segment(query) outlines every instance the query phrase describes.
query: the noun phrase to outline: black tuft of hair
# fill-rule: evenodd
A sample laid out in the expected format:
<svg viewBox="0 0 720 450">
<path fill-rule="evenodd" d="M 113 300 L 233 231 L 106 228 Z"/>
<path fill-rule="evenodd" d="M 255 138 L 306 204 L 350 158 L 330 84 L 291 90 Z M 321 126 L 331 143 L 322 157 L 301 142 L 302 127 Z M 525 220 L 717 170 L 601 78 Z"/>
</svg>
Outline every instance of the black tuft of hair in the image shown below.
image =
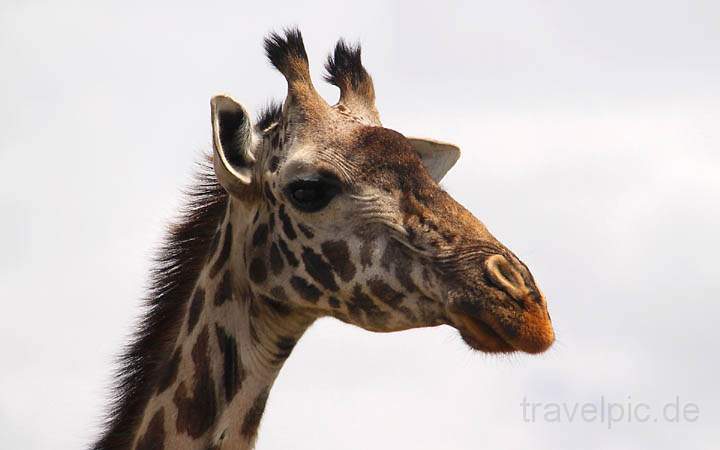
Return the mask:
<svg viewBox="0 0 720 450">
<path fill-rule="evenodd" d="M 275 100 L 270 100 L 260 111 L 257 117 L 255 126 L 260 131 L 264 130 L 274 123 L 281 121 L 282 111 L 282 103 Z"/>
<path fill-rule="evenodd" d="M 361 58 L 361 47 L 359 43 L 354 45 L 349 45 L 344 39 L 340 39 L 335 47 L 334 54 L 329 54 L 325 66 L 326 73 L 323 78 L 328 82 L 342 89 L 349 88 L 356 90 L 363 83 L 368 80 L 369 75 L 362 65 Z"/>
<path fill-rule="evenodd" d="M 308 58 L 301 33 L 298 28 L 288 28 L 283 31 L 284 37 L 275 32 L 271 32 L 264 40 L 264 47 L 266 55 L 274 67 L 287 77 L 293 77 L 299 75 L 291 72 L 293 69 L 289 63 L 293 59 L 303 61 L 307 69 L 308 63 Z"/>
<path fill-rule="evenodd" d="M 226 211 L 228 195 L 217 181 L 209 158 L 201 166 L 194 186 L 186 193 L 188 200 L 178 220 L 169 229 L 167 238 L 155 258 L 155 266 L 151 273 L 151 284 L 146 302 L 146 308 L 138 329 L 129 345 L 122 354 L 113 393 L 113 403 L 107 417 L 105 430 L 101 438 L 90 448 L 106 450 L 125 449 L 132 447 L 134 435 L 144 409 L 156 386 L 155 380 L 172 351 L 172 347 L 180 327 L 186 306 L 204 263 L 213 238 Z"/>
</svg>

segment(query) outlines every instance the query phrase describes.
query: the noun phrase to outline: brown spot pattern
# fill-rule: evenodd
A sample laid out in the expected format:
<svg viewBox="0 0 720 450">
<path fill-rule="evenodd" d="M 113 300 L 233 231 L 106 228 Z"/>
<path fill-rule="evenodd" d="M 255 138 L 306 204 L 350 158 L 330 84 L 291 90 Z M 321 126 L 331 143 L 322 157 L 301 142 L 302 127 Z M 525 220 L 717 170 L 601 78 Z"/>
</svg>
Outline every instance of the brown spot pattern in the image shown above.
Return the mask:
<svg viewBox="0 0 720 450">
<path fill-rule="evenodd" d="M 404 296 L 402 293 L 397 291 L 378 277 L 369 280 L 368 285 L 372 294 L 380 300 L 392 307 L 397 308 L 402 303 Z"/>
<path fill-rule="evenodd" d="M 401 306 L 404 299 L 404 294 L 392 288 L 391 286 L 381 279 L 376 277 L 368 281 L 368 285 L 373 296 L 375 297 L 392 308 L 402 313 L 408 321 L 413 322 L 417 320 L 415 315 L 412 310 L 405 306 Z"/>
<path fill-rule="evenodd" d="M 360 264 L 364 269 L 370 267 L 372 264 L 372 254 L 374 246 L 374 240 L 370 239 L 367 239 L 362 242 L 360 249 Z"/>
<path fill-rule="evenodd" d="M 267 401 L 269 393 L 268 387 L 264 389 L 261 391 L 255 400 L 252 406 L 244 418 L 241 429 L 241 434 L 248 438 L 255 438 Z"/>
<path fill-rule="evenodd" d="M 386 270 L 390 271 L 392 265 L 395 264 L 395 276 L 407 293 L 411 293 L 419 290 L 411 276 L 412 266 L 408 259 L 408 255 L 401 249 L 401 244 L 391 241 L 386 246 L 380 261 L 381 266 Z"/>
<path fill-rule="evenodd" d="M 232 298 L 233 285 L 232 276 L 229 270 L 224 273 L 220 283 L 217 287 L 214 298 L 214 305 L 219 306 Z"/>
<path fill-rule="evenodd" d="M 255 257 L 250 263 L 249 272 L 250 279 L 254 282 L 258 284 L 263 283 L 267 278 L 267 270 L 263 261 L 259 258 Z"/>
<path fill-rule="evenodd" d="M 267 239 L 268 233 L 268 224 L 260 224 L 256 229 L 253 235 L 252 241 L 252 245 L 256 247 L 260 246 L 265 244 Z"/>
<path fill-rule="evenodd" d="M 290 280 L 291 285 L 293 288 L 303 299 L 312 303 L 317 303 L 320 297 L 321 293 L 318 288 L 313 285 L 302 278 L 297 276 L 293 276 Z"/>
<path fill-rule="evenodd" d="M 179 348 L 174 351 L 174 352 L 171 358 L 166 364 L 164 369 L 158 382 L 157 389 L 157 395 L 163 392 L 171 386 L 176 380 L 180 361 L 181 357 L 181 349 Z"/>
<path fill-rule="evenodd" d="M 334 277 L 331 266 L 318 254 L 308 247 L 303 247 L 302 258 L 306 271 L 310 275 L 323 286 L 327 289 L 334 291 L 339 289 Z"/>
<path fill-rule="evenodd" d="M 296 268 L 299 264 L 299 262 L 295 255 L 289 249 L 287 245 L 284 240 L 280 238 L 278 241 L 279 248 L 285 257 L 289 265 Z"/>
<path fill-rule="evenodd" d="M 393 262 L 399 260 L 401 256 L 398 251 L 397 244 L 393 241 L 387 243 L 384 250 L 380 260 L 380 264 L 382 268 L 388 270 Z"/>
<path fill-rule="evenodd" d="M 267 181 L 266 181 L 264 185 L 264 191 L 267 198 L 270 203 L 274 206 L 276 203 L 276 199 L 271 190 L 269 185 Z"/>
<path fill-rule="evenodd" d="M 404 289 L 409 293 L 416 292 L 418 288 L 412 278 L 411 273 L 412 267 L 405 259 L 401 259 L 396 261 L 395 273 L 396 277 Z"/>
<path fill-rule="evenodd" d="M 137 450 L 160 450 L 164 449 L 165 432 L 164 429 L 164 408 L 161 407 L 158 411 L 156 411 L 148 425 L 147 429 L 143 435 L 139 440 L 135 448 Z"/>
<path fill-rule="evenodd" d="M 369 323 L 375 326 L 383 326 L 387 321 L 389 314 L 379 309 L 377 305 L 373 302 L 371 298 L 364 293 L 361 286 L 357 284 L 354 287 L 351 299 L 348 303 L 348 310 L 351 316 L 357 320 L 362 322 L 362 316 L 361 311 L 364 312 L 366 318 Z"/>
<path fill-rule="evenodd" d="M 304 235 L 309 239 L 310 239 L 314 238 L 314 234 L 311 228 L 301 223 L 297 223 L 298 227 L 303 234 Z"/>
<path fill-rule="evenodd" d="M 176 430 L 180 433 L 186 433 L 195 439 L 202 436 L 211 426 L 214 422 L 217 414 L 216 394 L 209 361 L 209 331 L 206 324 L 198 336 L 191 352 L 195 372 L 193 382 L 192 392 L 188 396 L 188 389 L 184 381 L 179 385 L 175 392 L 173 400 L 177 408 Z"/>
<path fill-rule="evenodd" d="M 333 269 L 343 281 L 348 282 L 352 280 L 356 273 L 356 266 L 351 262 L 349 249 L 347 243 L 344 241 L 326 241 L 321 246 L 322 253 L 326 257 Z"/>
<path fill-rule="evenodd" d="M 238 352 L 237 343 L 235 337 L 226 332 L 222 327 L 216 324 L 215 327 L 218 345 L 223 356 L 223 383 L 226 402 L 230 403 L 240 388 L 246 376 L 245 370 L 242 364 L 241 356 Z"/>
<path fill-rule="evenodd" d="M 286 317 L 291 314 L 291 310 L 289 306 L 284 303 L 269 297 L 260 295 L 260 297 L 267 306 L 272 311 L 277 315 L 282 317 Z"/>
<path fill-rule="evenodd" d="M 291 337 L 281 336 L 276 343 L 277 351 L 275 355 L 275 364 L 279 364 L 286 360 L 289 356 L 294 348 L 297 342 L 297 340 Z"/>
<path fill-rule="evenodd" d="M 293 226 L 292 222 L 285 212 L 284 204 L 279 206 L 278 215 L 282 223 L 282 227 L 284 232 L 286 236 L 289 240 L 294 240 L 297 236 Z"/>
</svg>

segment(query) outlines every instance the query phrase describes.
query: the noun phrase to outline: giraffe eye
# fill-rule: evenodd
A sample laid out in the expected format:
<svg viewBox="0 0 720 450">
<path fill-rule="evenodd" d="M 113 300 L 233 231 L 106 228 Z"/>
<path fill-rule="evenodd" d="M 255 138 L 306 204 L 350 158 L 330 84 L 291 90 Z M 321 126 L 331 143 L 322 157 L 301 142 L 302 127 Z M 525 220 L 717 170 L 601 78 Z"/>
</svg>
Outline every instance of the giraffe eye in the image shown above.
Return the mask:
<svg viewBox="0 0 720 450">
<path fill-rule="evenodd" d="M 332 199 L 339 193 L 340 187 L 337 181 L 324 177 L 315 179 L 302 179 L 292 182 L 285 190 L 286 195 L 289 199 L 295 208 L 305 212 L 315 212 L 320 210 L 327 206 Z"/>
</svg>

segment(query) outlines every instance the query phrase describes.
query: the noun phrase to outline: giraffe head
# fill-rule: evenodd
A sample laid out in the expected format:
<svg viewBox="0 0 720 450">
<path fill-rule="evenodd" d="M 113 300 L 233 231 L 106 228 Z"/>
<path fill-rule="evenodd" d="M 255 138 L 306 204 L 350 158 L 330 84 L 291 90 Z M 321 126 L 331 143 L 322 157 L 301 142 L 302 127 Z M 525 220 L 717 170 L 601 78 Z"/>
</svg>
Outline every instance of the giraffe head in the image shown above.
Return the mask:
<svg viewBox="0 0 720 450">
<path fill-rule="evenodd" d="M 245 245 L 236 251 L 253 296 L 282 311 L 301 310 L 316 316 L 329 315 L 373 331 L 391 331 L 444 324 L 455 326 L 469 346 L 487 352 L 543 352 L 553 343 L 554 335 L 545 300 L 526 265 L 489 233 L 485 226 L 437 184 L 458 159 L 460 151 L 453 145 L 407 137 L 396 131 L 382 127 L 374 102 L 375 97 L 372 79 L 361 64 L 360 49 L 340 41 L 326 63 L 326 80 L 340 88 L 339 102 L 332 107 L 314 90 L 302 37 L 296 29 L 282 35 L 272 34 L 265 40 L 266 55 L 287 80 L 288 94 L 281 108 L 274 108 L 254 125 L 245 108 L 227 96 L 215 96 L 211 102 L 215 171 L 218 179 L 239 208 L 231 208 L 231 214 L 250 214 Z"/>
</svg>

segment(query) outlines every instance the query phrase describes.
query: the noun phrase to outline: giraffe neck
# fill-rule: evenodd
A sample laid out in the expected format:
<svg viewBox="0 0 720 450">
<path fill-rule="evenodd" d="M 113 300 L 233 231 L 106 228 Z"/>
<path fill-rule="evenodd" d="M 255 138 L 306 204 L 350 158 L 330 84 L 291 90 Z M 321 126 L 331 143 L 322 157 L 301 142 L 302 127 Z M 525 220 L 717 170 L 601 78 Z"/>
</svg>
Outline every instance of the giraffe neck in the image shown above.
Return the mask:
<svg viewBox="0 0 720 450">
<path fill-rule="evenodd" d="M 134 449 L 144 449 L 167 448 L 201 449 L 214 448 L 249 449 L 253 446 L 269 392 L 282 366 L 298 340 L 313 321 L 309 315 L 267 298 L 256 298 L 248 288 L 244 252 L 246 236 L 254 211 L 234 212 L 243 206 L 230 201 L 223 221 L 219 226 L 205 266 L 187 303 L 185 314 L 167 361 L 158 376 L 154 394 L 148 402 L 134 438 Z"/>
</svg>

